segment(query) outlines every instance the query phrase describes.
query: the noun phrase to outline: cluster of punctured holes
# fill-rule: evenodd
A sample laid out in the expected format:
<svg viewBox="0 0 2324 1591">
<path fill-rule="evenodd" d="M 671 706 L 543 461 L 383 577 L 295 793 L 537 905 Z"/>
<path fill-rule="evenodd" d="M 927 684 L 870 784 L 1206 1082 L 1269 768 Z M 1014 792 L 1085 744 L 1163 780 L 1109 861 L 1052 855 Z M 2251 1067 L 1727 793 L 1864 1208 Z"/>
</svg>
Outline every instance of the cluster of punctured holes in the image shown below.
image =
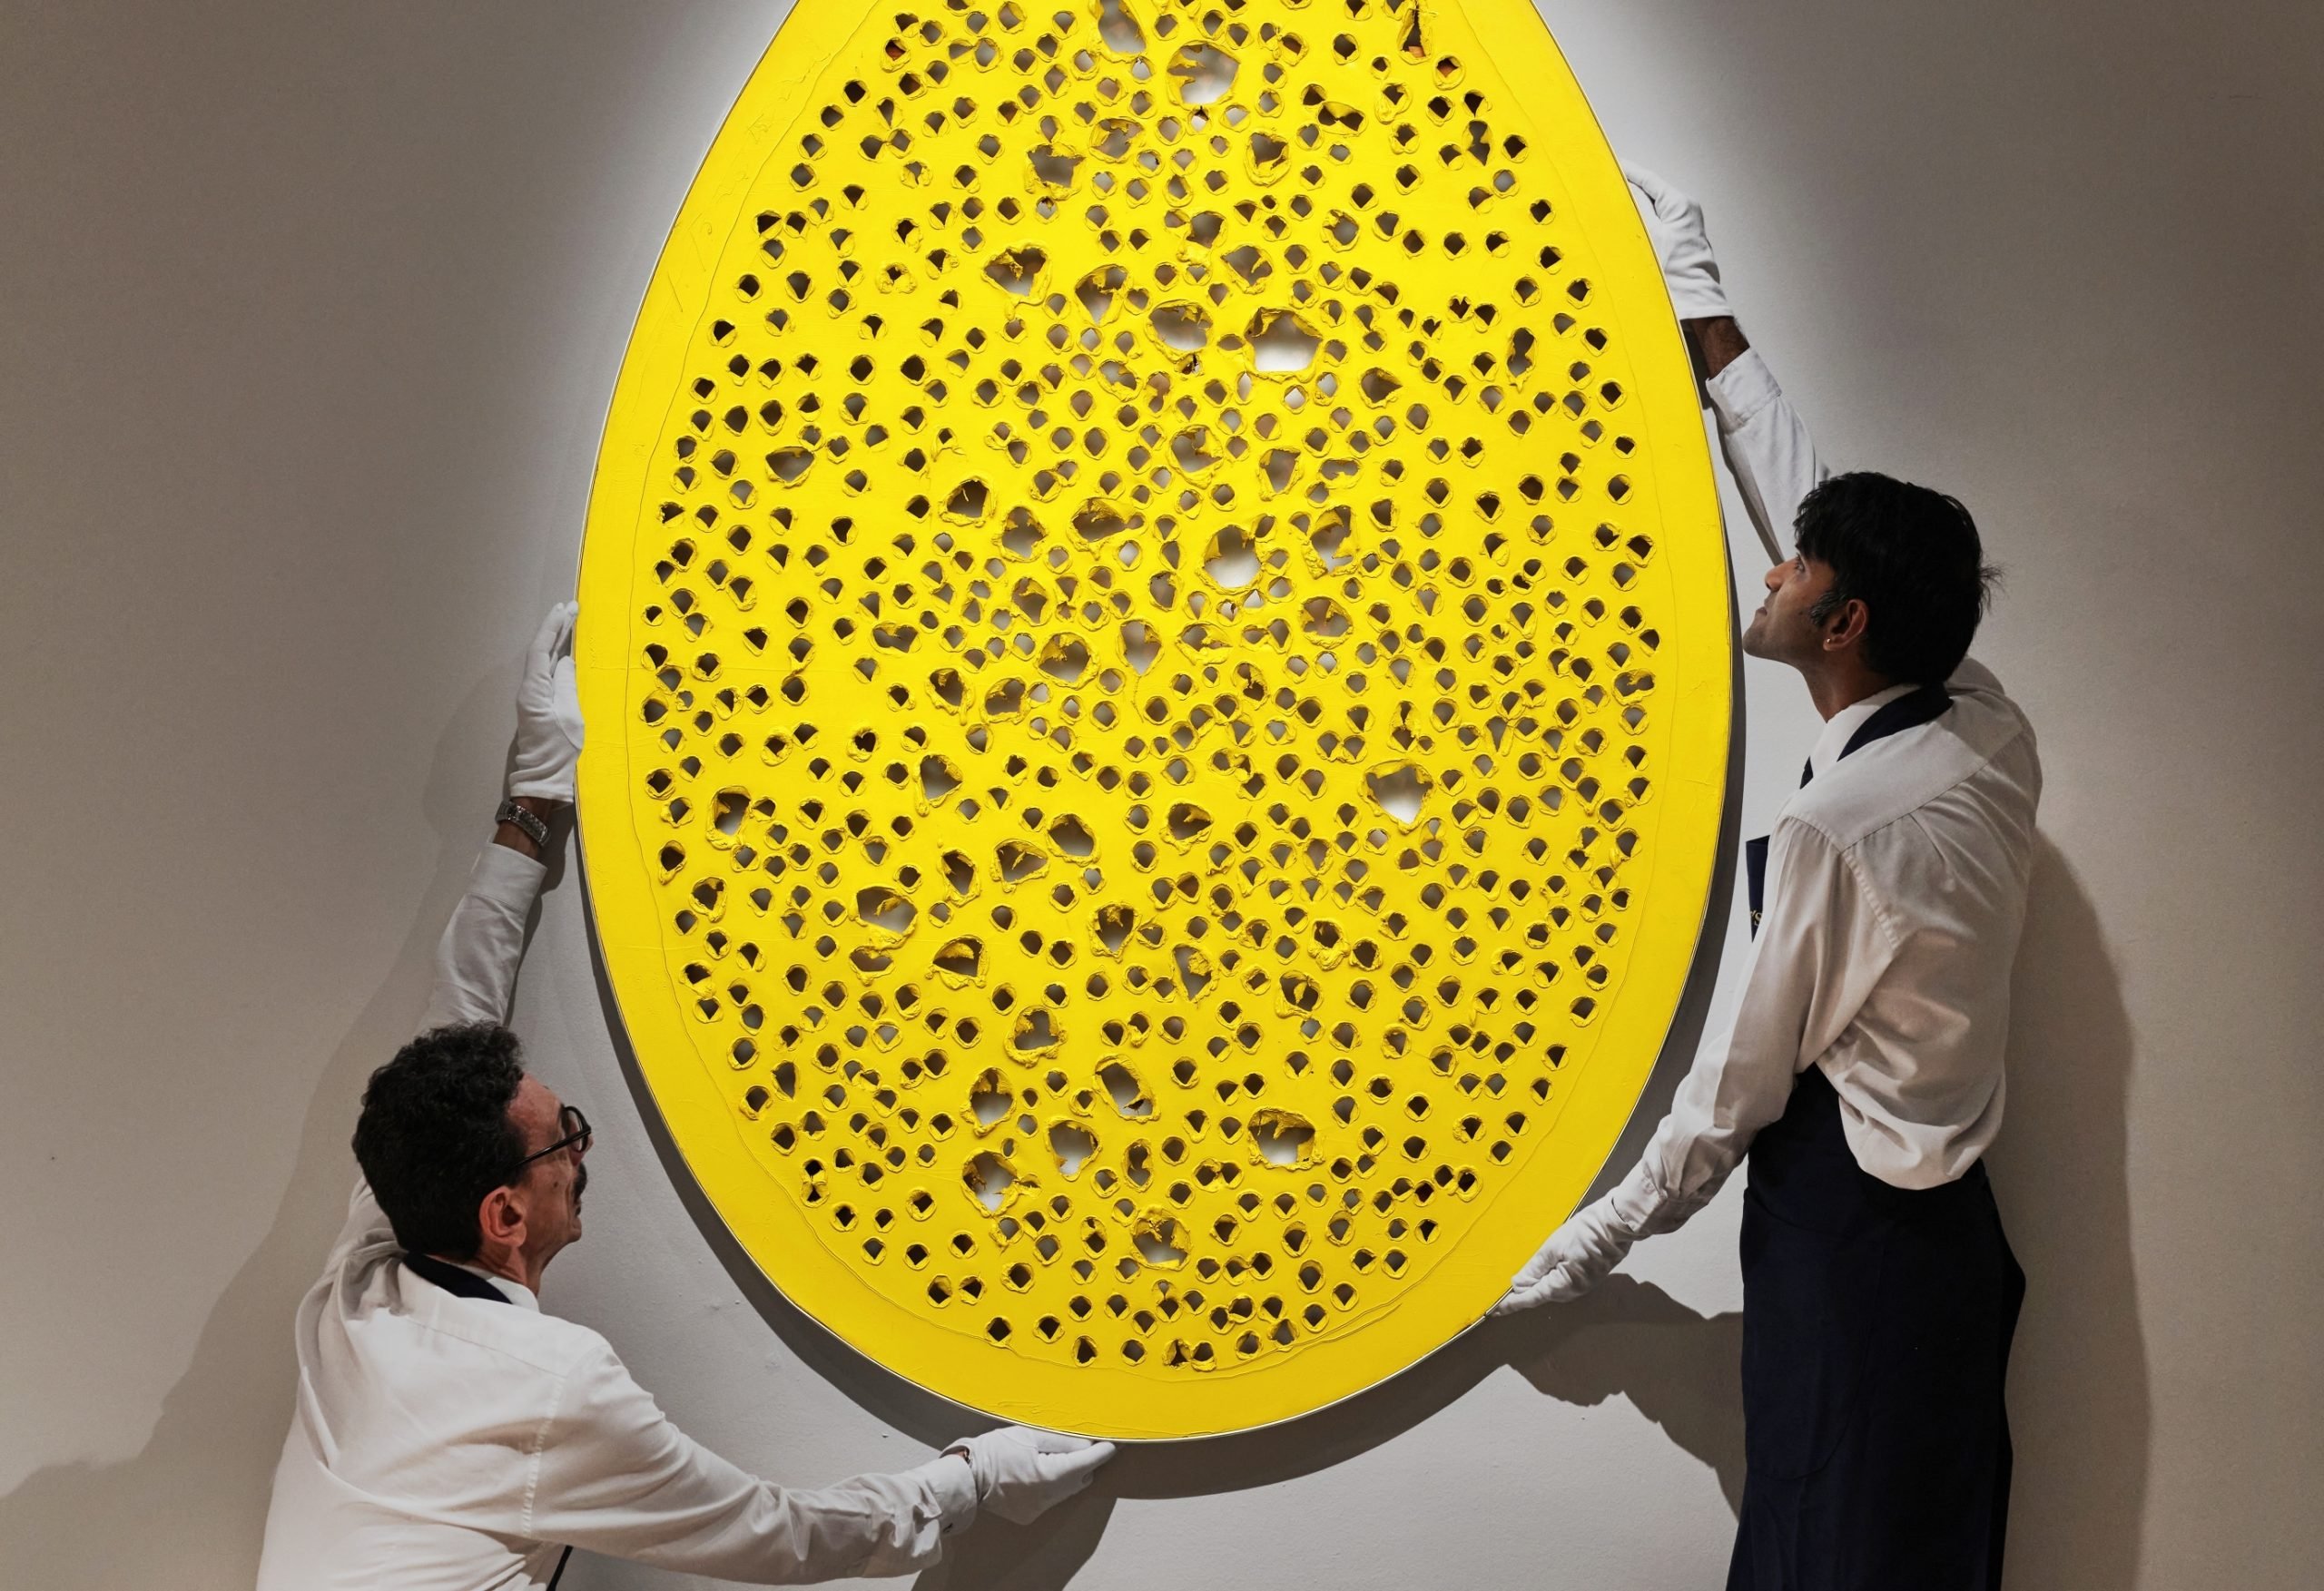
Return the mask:
<svg viewBox="0 0 2324 1591">
<path fill-rule="evenodd" d="M 1643 460 L 1622 427 L 1618 358 L 1526 142 L 1423 36 L 1415 2 L 1102 4 L 1086 14 L 950 0 L 839 59 L 750 197 L 693 348 L 645 528 L 633 754 L 677 987 L 772 1175 L 887 1296 L 1021 1353 L 1180 1374 L 1238 1365 L 1348 1328 L 1426 1272 L 1546 1119 L 1618 971 L 1655 756 L 1649 538 L 1620 523 Z"/>
</svg>

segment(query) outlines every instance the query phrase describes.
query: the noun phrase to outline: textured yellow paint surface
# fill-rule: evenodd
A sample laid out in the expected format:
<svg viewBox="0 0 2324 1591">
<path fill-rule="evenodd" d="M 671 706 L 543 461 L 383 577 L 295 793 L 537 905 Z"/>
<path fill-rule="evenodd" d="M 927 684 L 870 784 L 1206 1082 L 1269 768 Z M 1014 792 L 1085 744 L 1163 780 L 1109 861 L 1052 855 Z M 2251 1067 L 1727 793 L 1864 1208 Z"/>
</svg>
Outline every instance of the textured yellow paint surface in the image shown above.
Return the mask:
<svg viewBox="0 0 2324 1591">
<path fill-rule="evenodd" d="M 1613 158 L 1537 15 L 1520 1 L 872 6 L 803 1 L 748 84 L 687 199 L 643 309 L 608 420 L 582 575 L 583 832 L 593 908 L 625 1022 L 669 1129 L 725 1223 L 785 1294 L 871 1358 L 969 1406 L 1089 1434 L 1164 1438 L 1236 1429 L 1306 1412 L 1397 1372 L 1474 1321 L 1599 1171 L 1649 1075 L 1695 949 L 1714 858 L 1729 714 L 1726 565 L 1707 451 L 1677 328 Z"/>
</svg>

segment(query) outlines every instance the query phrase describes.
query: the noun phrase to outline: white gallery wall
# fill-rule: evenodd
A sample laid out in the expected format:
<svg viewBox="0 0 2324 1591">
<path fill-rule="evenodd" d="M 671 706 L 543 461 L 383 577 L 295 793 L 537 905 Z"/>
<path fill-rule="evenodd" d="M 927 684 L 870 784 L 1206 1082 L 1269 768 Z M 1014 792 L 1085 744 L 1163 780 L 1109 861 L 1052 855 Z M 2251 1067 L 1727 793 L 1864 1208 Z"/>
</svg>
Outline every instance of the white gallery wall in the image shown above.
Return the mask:
<svg viewBox="0 0 2324 1591">
<path fill-rule="evenodd" d="M 489 827 L 523 640 L 572 579 L 596 436 L 635 306 L 692 172 L 785 7 L 780 4 L 8 2 L 0 24 L 0 1584 L 49 1588 L 247 1586 L 290 1393 L 290 1314 L 340 1214 L 358 1090 L 419 1019 L 432 944 Z M 1614 143 L 1703 197 L 1738 310 L 1836 459 L 1943 485 L 1975 509 L 2009 586 L 1979 648 L 2034 717 L 2049 776 L 1995 1180 L 2032 1285 L 2012 1375 L 2019 1460 L 2010 1579 L 2033 1590 L 2312 1586 L 2324 1552 L 2324 845 L 2318 841 L 2324 468 L 2316 388 L 2324 363 L 2324 12 L 2304 4 L 1542 2 Z M 1378 1393 L 1284 1431 L 1126 1456 L 1096 1495 L 1033 1528 L 982 1527 L 928 1587 L 1676 1587 L 1719 1581 L 1741 1476 L 1734 1190 L 1583 1303 L 1480 1332 Z M 535 1065 L 599 1124 L 587 1240 L 550 1272 L 547 1306 L 603 1330 L 678 1421 L 729 1457 L 789 1483 L 911 1463 L 964 1422 L 847 1356 L 728 1261 L 674 1185 L 606 1026 L 574 866 L 555 874 L 516 1010 Z M 1762 832 L 1817 725 L 1794 681 L 1749 664 L 1742 831 Z M 675 1578 L 583 1559 L 567 1586 L 672 1586 Z M 1747 577 L 1758 557 L 1729 497 Z"/>
</svg>

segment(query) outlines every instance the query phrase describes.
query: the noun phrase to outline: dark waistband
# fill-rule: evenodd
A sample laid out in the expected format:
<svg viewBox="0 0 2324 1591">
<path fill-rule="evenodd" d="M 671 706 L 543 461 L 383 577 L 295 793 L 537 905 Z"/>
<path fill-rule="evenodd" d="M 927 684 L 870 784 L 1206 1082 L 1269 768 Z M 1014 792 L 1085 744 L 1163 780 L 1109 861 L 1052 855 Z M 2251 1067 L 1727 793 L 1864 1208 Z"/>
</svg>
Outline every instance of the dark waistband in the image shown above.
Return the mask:
<svg viewBox="0 0 2324 1591">
<path fill-rule="evenodd" d="M 1889 1183 L 1863 1169 L 1847 1142 L 1837 1092 L 1820 1066 L 1810 1066 L 1797 1076 L 1784 1115 L 1758 1135 L 1749 1153 L 1748 1187 L 1763 1201 L 1802 1224 L 1817 1224 L 1858 1207 L 1900 1216 L 1928 1216 L 1990 1199 L 1989 1180 L 1983 1160 L 1973 1163 L 1961 1176 L 1929 1188 L 1906 1188 Z"/>
</svg>

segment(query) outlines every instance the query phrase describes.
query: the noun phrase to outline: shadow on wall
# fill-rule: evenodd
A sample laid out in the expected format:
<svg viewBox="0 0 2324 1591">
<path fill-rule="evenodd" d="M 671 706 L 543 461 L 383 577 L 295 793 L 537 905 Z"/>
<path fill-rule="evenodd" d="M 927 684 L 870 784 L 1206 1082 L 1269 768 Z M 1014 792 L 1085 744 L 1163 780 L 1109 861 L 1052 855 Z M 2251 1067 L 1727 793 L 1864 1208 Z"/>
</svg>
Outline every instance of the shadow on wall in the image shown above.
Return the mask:
<svg viewBox="0 0 2324 1591">
<path fill-rule="evenodd" d="M 2130 1246 L 2125 1113 L 2133 1042 L 2117 977 L 2089 896 L 2047 838 L 2038 842 L 2025 936 L 2014 979 L 2007 1123 L 1991 1158 L 2000 1204 L 2030 1285 L 2013 1357 L 2010 1397 L 2016 1456 L 2007 1583 L 2051 1591 L 2119 1591 L 2137 1584 L 2150 1443 L 2148 1374 Z M 1127 1450 L 1100 1482 L 1118 1496 L 1199 1495 L 1271 1483 L 1333 1465 L 1417 1425 L 1507 1363 L 1546 1396 L 1585 1406 L 1623 1395 L 1685 1451 L 1714 1469 L 1731 1510 L 1743 1479 L 1738 1314 L 1702 1317 L 1655 1288 L 1618 1274 L 1576 1304 L 1482 1325 L 1401 1378 L 1312 1418 L 1247 1436 Z M 1093 1551 L 1113 1504 L 1093 1497 L 1027 1530 L 997 1529 L 919 1583 L 918 1591 L 1055 1591 Z"/>
<path fill-rule="evenodd" d="M 1574 1304 L 1482 1324 L 1425 1362 L 1391 1382 L 1313 1416 L 1266 1430 L 1206 1441 L 1126 1447 L 1099 1480 L 1109 1495 L 1069 1502 L 1034 1526 L 1021 1528 L 984 1521 L 914 1585 L 919 1591 L 1059 1591 L 1095 1551 L 1118 1496 L 1167 1498 L 1248 1489 L 1329 1468 L 1420 1424 L 1503 1366 L 1512 1366 L 1541 1394 L 1583 1407 L 1625 1396 L 1681 1449 L 1713 1469 L 1731 1511 L 1740 1497 L 1744 1463 L 1738 1376 L 1740 1315 L 1700 1316 L 1653 1286 L 1618 1274 Z M 1436 1506 L 1457 1506 L 1457 1498 L 1434 1498 Z"/>
<path fill-rule="evenodd" d="M 2016 973 L 2009 1125 L 1993 1158 L 2005 1215 L 2032 1282 L 2011 1378 L 2018 1456 L 2009 1566 L 2015 1585 L 2112 1591 L 2135 1583 L 2148 1461 L 2149 1394 L 2129 1246 L 2124 1115 L 2132 1042 L 2093 909 L 2063 859 L 2045 840 L 2037 859 L 2024 950 Z M 340 1216 L 352 1108 L 363 1077 L 408 1036 L 434 943 L 463 879 L 469 850 L 450 841 L 389 977 L 369 1003 L 316 1087 L 291 1178 L 273 1227 L 224 1291 L 144 1450 L 120 1464 L 53 1466 L 0 1501 L 0 1563 L 76 1564 L 82 1572 L 51 1588 L 248 1585 L 254 1568 L 273 1457 L 290 1416 L 291 1310 Z M 1270 1484 L 1330 1467 L 1413 1429 L 1507 1365 L 1543 1395 L 1587 1407 L 1620 1395 L 1716 1475 L 1731 1509 L 1743 1484 L 1738 1315 L 1701 1316 L 1653 1286 L 1618 1274 L 1578 1303 L 1481 1325 L 1404 1375 L 1307 1419 L 1240 1437 L 1128 1449 L 1106 1474 L 1104 1489 L 1027 1528 L 989 1521 L 919 1582 L 919 1591 L 1049 1591 L 1066 1585 L 1098 1547 L 1118 1496 L 1160 1498 L 1212 1494 Z M 725 1232 L 691 1183 L 626 1053 L 623 1063 L 648 1129 L 704 1235 L 771 1326 L 803 1360 L 879 1417 L 933 1446 L 985 1422 L 865 1361 L 783 1299 Z M 474 692 L 440 742 L 426 807 L 439 833 L 465 832 L 444 774 L 444 747 L 471 743 L 474 715 L 499 710 L 497 676 Z"/>
<path fill-rule="evenodd" d="M 167 1396 L 150 1440 L 136 1456 L 116 1463 L 57 1465 L 35 1472 L 0 1502 L 0 1580 L 17 1585 L 9 1566 L 43 1565 L 43 1591 L 124 1591 L 145 1587 L 249 1587 L 255 1576 L 271 1480 L 290 1416 L 295 1369 L 291 1328 L 296 1301 L 315 1276 L 344 1214 L 353 1171 L 348 1144 L 363 1082 L 409 1037 L 423 1007 L 434 948 L 464 883 L 483 825 L 472 805 L 475 780 L 452 777 L 474 763 L 472 750 L 507 713 L 508 669 L 478 682 L 438 740 L 422 799 L 424 813 L 442 840 L 438 863 L 390 971 L 343 1039 L 314 1087 L 291 1175 L 271 1227 L 227 1286 L 199 1335 L 189 1369 Z"/>
<path fill-rule="evenodd" d="M 2095 909 L 2067 861 L 2045 837 L 2038 840 L 2024 938 L 2014 979 L 2006 1120 L 1989 1159 L 2003 1216 L 2029 1283 L 2009 1371 L 2015 1464 L 2007 1560 L 2008 1583 L 2062 1591 L 2115 1591 L 2138 1584 L 2142 1522 L 2148 1482 L 2151 1422 L 2148 1370 L 2131 1247 L 2125 1117 L 2134 1040 Z"/>
</svg>

